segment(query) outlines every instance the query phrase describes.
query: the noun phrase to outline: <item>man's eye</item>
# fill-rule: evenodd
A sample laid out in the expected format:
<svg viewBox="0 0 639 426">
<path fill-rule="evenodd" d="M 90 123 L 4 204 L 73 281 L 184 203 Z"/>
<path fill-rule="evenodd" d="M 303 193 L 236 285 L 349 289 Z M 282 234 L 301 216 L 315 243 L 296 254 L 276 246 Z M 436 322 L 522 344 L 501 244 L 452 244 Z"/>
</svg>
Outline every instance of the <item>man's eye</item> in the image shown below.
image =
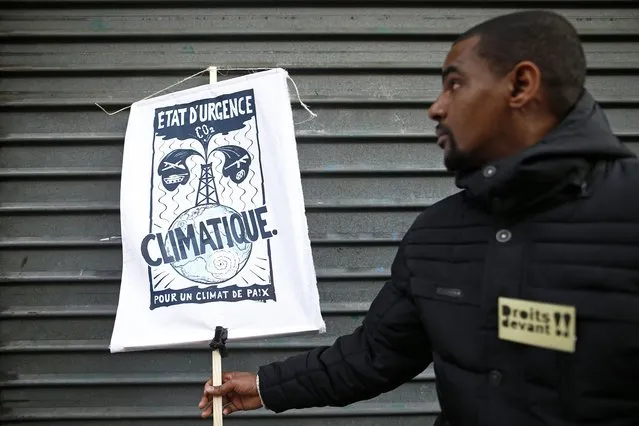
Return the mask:
<svg viewBox="0 0 639 426">
<path fill-rule="evenodd" d="M 446 90 L 451 91 L 453 91 L 459 88 L 460 86 L 459 81 L 454 79 L 449 79 L 451 80 L 446 81 L 445 86 Z"/>
</svg>

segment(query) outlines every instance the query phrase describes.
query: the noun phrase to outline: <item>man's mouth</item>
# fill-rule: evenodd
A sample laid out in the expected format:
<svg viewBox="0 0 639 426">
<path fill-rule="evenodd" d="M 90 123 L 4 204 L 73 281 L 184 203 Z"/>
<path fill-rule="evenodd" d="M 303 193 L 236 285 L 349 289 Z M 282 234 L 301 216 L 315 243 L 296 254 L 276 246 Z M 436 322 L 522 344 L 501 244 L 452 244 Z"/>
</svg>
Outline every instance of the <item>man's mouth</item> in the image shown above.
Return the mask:
<svg viewBox="0 0 639 426">
<path fill-rule="evenodd" d="M 448 143 L 450 139 L 448 134 L 443 134 L 439 136 L 436 143 L 440 148 L 444 149 L 446 144 Z"/>
<path fill-rule="evenodd" d="M 436 142 L 439 147 L 443 149 L 445 149 L 446 145 L 450 142 L 451 138 L 451 135 L 448 128 L 442 124 L 438 124 L 436 128 L 435 136 L 437 137 L 437 141 Z"/>
</svg>

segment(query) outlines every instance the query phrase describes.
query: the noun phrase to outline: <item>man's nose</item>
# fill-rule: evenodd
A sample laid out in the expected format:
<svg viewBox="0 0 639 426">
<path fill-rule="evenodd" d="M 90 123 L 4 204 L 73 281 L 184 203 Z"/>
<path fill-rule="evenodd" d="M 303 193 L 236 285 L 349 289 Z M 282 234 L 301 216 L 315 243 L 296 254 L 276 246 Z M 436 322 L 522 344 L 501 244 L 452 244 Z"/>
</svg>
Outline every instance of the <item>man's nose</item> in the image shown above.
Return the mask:
<svg viewBox="0 0 639 426">
<path fill-rule="evenodd" d="M 440 96 L 428 109 L 428 115 L 431 120 L 438 122 L 442 121 L 445 117 L 445 111 L 443 103 Z"/>
</svg>

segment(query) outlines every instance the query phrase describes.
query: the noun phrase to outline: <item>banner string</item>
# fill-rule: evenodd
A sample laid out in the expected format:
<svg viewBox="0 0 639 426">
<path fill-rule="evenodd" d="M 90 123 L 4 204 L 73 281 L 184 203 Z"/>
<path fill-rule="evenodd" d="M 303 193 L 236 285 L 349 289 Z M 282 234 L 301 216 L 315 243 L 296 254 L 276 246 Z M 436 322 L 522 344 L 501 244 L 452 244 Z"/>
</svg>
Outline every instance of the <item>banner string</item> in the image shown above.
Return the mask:
<svg viewBox="0 0 639 426">
<path fill-rule="evenodd" d="M 149 99 L 170 89 L 204 73 L 209 72 L 210 68 L 206 68 L 184 78 L 181 80 L 143 98 L 138 100 L 138 102 Z M 308 106 L 302 101 L 298 88 L 294 80 L 288 75 L 287 77 L 292 83 L 296 93 L 297 98 L 301 105 L 311 116 L 311 118 L 295 124 L 299 124 L 304 123 L 318 116 L 317 114 L 310 110 Z M 269 70 L 274 68 L 246 68 L 226 67 L 224 68 L 217 68 L 217 70 L 221 75 L 223 71 L 254 71 Z M 96 102 L 95 105 L 108 115 L 112 116 L 128 109 L 133 105 L 129 105 L 113 112 L 108 111 Z"/>
</svg>

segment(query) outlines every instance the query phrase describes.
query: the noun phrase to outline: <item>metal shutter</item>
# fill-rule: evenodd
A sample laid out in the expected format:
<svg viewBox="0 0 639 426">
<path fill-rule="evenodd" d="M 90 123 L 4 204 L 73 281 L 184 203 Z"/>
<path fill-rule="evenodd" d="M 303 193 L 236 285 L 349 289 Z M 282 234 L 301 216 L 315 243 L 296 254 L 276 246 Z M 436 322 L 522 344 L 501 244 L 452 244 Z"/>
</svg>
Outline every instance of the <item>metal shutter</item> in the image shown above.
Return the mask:
<svg viewBox="0 0 639 426">
<path fill-rule="evenodd" d="M 110 355 L 107 350 L 118 296 L 121 259 L 118 197 L 122 147 L 128 112 L 107 117 L 93 102 L 115 110 L 213 64 L 222 67 L 287 67 L 306 101 L 319 118 L 297 125 L 301 169 L 323 309 L 329 331 L 327 336 L 279 339 L 233 344 L 224 368 L 254 371 L 258 365 L 326 343 L 356 327 L 389 271 L 397 243 L 418 212 L 457 189 L 443 168 L 426 110 L 440 89 L 439 69 L 454 35 L 487 18 L 519 6 L 560 7 L 551 1 L 509 1 L 507 7 L 479 8 L 486 2 L 446 2 L 446 8 L 421 2 L 246 1 L 224 2 L 154 0 L 22 1 L 0 3 L 0 111 L 0 385 L 3 423 L 29 425 L 199 425 L 197 405 L 203 379 L 209 374 L 210 356 L 208 350 L 172 350 Z M 639 145 L 639 11 L 629 2 L 564 1 L 561 10 L 583 33 L 590 71 L 587 87 L 602 102 L 616 133 L 635 150 Z M 343 408 L 313 409 L 274 417 L 264 410 L 227 418 L 230 425 L 318 425 L 328 420 L 334 425 L 429 425 L 439 412 L 431 369 L 396 390 L 370 401 Z M 206 83 L 206 74 L 180 85 L 176 90 Z M 295 101 L 296 122 L 309 118 Z M 229 71 L 222 79 L 242 73 Z"/>
</svg>

